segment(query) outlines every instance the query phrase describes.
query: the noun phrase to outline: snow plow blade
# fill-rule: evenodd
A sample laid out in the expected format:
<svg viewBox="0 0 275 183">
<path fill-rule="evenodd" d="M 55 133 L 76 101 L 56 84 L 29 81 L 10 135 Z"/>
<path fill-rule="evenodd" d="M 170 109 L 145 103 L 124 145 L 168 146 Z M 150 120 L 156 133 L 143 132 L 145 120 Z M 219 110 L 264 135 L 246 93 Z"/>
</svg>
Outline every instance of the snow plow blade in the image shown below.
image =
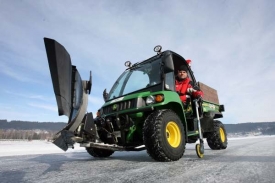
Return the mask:
<svg viewBox="0 0 275 183">
<path fill-rule="evenodd" d="M 47 54 L 48 61 L 54 92 L 55 93 L 59 116 L 65 115 L 69 118 L 67 126 L 57 133 L 53 140 L 53 143 L 65 151 L 74 143 L 71 139 L 74 135 L 74 131 L 78 128 L 84 117 L 86 112 L 88 100 L 88 94 L 90 94 L 92 83 L 91 71 L 89 81 L 82 80 L 78 71 L 75 66 L 71 65 L 71 59 L 69 54 L 63 46 L 56 41 L 48 38 L 44 38 L 44 41 Z"/>
</svg>

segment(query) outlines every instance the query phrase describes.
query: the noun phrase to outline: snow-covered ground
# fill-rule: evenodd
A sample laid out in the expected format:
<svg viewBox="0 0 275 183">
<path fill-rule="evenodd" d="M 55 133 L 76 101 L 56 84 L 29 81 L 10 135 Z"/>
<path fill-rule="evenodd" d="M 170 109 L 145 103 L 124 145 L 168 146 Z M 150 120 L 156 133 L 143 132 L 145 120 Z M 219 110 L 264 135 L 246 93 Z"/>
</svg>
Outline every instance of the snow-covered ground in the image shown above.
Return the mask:
<svg viewBox="0 0 275 183">
<path fill-rule="evenodd" d="M 34 140 L 32 141 L 0 141 L 0 157 L 7 156 L 23 155 L 38 154 L 45 154 L 62 153 L 66 153 L 51 142 L 45 141 Z M 85 149 L 84 148 L 79 146 L 79 144 L 75 144 L 74 149 L 68 149 L 67 152 L 74 152 L 85 151 Z"/>
<path fill-rule="evenodd" d="M 42 141 L 33 141 L 29 142 L 25 141 L 0 141 L 0 183 L 21 182 L 30 182 L 41 183 L 56 182 L 61 183 L 66 182 L 94 182 L 114 183 L 143 182 L 173 183 L 184 182 L 192 183 L 194 182 L 205 183 L 220 182 L 231 183 L 274 182 L 275 178 L 275 155 L 275 136 L 253 136 L 249 137 L 230 138 L 227 150 L 213 151 L 205 144 L 205 154 L 204 158 L 200 159 L 196 156 L 195 148 L 195 144 L 187 144 L 183 158 L 173 162 L 158 162 L 149 157 L 146 151 L 136 152 L 115 152 L 111 157 L 105 158 L 94 158 L 84 151 L 85 149 L 76 145 L 75 149 L 70 149 L 69 152 L 64 152 L 50 142 Z"/>
<path fill-rule="evenodd" d="M 79 146 L 79 144 L 75 144 L 74 149 L 69 149 L 65 152 L 56 146 L 52 143 L 47 141 L 39 141 L 33 140 L 35 141 L 0 141 L 0 157 L 7 156 L 23 155 L 40 154 L 52 154 L 57 153 L 78 152 L 86 152 L 85 148 Z M 228 141 L 245 139 L 250 138 L 268 138 L 271 136 L 249 136 L 251 137 L 246 137 L 228 138 Z M 187 144 L 187 148 L 189 145 L 191 144 Z M 192 146 L 194 146 L 193 143 Z"/>
</svg>

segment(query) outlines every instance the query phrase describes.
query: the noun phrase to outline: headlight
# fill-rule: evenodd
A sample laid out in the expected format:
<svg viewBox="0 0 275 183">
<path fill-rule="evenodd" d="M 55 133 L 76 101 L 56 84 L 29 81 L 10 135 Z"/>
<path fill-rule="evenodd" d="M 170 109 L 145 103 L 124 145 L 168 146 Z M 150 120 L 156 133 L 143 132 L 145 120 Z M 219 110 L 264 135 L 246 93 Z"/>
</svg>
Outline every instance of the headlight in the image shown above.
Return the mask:
<svg viewBox="0 0 275 183">
<path fill-rule="evenodd" d="M 150 97 L 149 95 L 146 99 L 146 105 L 149 105 L 155 103 L 155 97 L 150 95 Z"/>
<path fill-rule="evenodd" d="M 154 51 L 160 53 L 162 48 L 160 45 L 156 45 L 158 46 L 155 46 Z"/>
<path fill-rule="evenodd" d="M 126 61 L 124 65 L 127 67 L 131 67 L 131 65 L 132 65 L 130 61 Z"/>
<path fill-rule="evenodd" d="M 155 103 L 159 103 L 164 101 L 164 95 L 162 94 L 158 94 L 153 96 L 151 95 L 146 98 L 146 105 L 154 104 Z"/>
</svg>

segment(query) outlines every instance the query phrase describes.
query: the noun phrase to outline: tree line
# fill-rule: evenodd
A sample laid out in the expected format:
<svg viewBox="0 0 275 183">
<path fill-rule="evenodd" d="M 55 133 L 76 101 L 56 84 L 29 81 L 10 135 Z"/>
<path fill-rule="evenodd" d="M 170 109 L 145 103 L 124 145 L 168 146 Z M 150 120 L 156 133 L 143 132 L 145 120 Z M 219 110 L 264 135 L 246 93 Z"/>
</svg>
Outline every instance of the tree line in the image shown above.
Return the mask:
<svg viewBox="0 0 275 183">
<path fill-rule="evenodd" d="M 9 122 L 5 119 L 0 119 L 0 139 L 5 139 L 26 140 L 48 140 L 52 139 L 55 134 L 60 130 L 65 127 L 67 123 L 61 122 L 32 122 L 26 121 L 14 120 Z"/>
<path fill-rule="evenodd" d="M 57 122 L 39 122 L 17 121 L 12 121 L 8 122 L 7 120 L 0 120 L 0 139 L 6 139 L 29 140 L 47 140 L 52 139 L 57 132 L 66 126 L 67 123 Z M 251 123 L 229 124 L 224 124 L 226 129 L 227 133 L 241 133 L 243 134 L 257 132 L 255 133 L 260 133 L 263 135 L 275 135 L 275 122 L 263 122 L 259 123 Z"/>
<path fill-rule="evenodd" d="M 66 126 L 67 123 L 61 122 L 33 122 L 27 121 L 13 120 L 9 122 L 5 119 L 0 119 L 0 129 L 9 129 L 26 130 L 33 130 L 38 129 L 50 131 L 58 131 Z"/>
<path fill-rule="evenodd" d="M 255 132 L 259 132 L 264 135 L 274 135 L 275 133 L 275 122 L 260 122 L 254 123 L 250 122 L 252 123 L 248 123 L 230 124 L 225 124 L 225 128 L 228 134 L 229 133 L 246 133 Z"/>
<path fill-rule="evenodd" d="M 53 138 L 56 133 L 57 132 L 52 131 L 48 131 L 30 130 L 22 130 L 10 129 L 6 130 L 0 129 L 0 139 L 11 140 L 9 139 L 20 140 L 49 140 Z"/>
</svg>

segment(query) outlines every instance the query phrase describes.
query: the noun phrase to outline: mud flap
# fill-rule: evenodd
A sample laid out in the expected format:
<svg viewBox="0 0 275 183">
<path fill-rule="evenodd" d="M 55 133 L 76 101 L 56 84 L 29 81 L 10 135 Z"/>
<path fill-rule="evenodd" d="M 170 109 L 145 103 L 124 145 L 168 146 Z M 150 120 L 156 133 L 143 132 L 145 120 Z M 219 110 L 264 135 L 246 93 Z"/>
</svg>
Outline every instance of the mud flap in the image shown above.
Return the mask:
<svg viewBox="0 0 275 183">
<path fill-rule="evenodd" d="M 88 103 L 88 94 L 90 94 L 92 84 L 91 77 L 91 72 L 90 75 L 89 81 L 82 80 L 80 75 L 78 71 L 75 66 L 71 65 L 71 60 L 69 54 L 63 46 L 54 40 L 48 38 L 44 38 L 45 45 L 52 81 L 54 91 L 56 98 L 58 110 L 58 115 L 65 115 L 69 118 L 67 126 L 57 133 L 55 137 L 53 143 L 65 151 L 68 149 L 68 146 L 73 145 L 74 142 L 70 139 L 74 136 L 74 132 L 78 127 L 84 118 L 85 117 Z"/>
</svg>

